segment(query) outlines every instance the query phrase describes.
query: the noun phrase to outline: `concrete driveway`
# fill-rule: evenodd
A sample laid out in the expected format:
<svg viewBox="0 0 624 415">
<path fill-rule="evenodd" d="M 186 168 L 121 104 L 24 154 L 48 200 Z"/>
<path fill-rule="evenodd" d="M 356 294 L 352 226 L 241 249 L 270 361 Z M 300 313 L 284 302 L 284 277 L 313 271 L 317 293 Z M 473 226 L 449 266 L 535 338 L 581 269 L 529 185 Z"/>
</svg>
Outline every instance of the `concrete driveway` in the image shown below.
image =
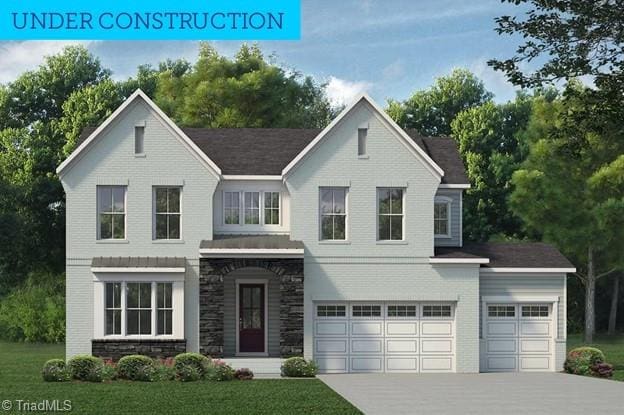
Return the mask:
<svg viewBox="0 0 624 415">
<path fill-rule="evenodd" d="M 319 375 L 320 379 L 366 414 L 434 414 L 438 415 L 455 414 L 549 414 L 583 414 L 624 414 L 624 382 L 620 382 L 556 373 L 490 373 L 483 374 L 363 374 Z"/>
</svg>

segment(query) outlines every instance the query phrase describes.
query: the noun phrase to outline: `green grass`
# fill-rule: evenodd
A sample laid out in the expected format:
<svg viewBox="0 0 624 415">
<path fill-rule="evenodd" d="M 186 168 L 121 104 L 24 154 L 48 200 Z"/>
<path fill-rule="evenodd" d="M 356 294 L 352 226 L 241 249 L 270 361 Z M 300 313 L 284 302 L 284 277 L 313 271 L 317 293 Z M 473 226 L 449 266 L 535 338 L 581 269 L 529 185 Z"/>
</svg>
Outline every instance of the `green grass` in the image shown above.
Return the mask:
<svg viewBox="0 0 624 415">
<path fill-rule="evenodd" d="M 361 414 L 358 410 L 319 380 L 313 379 L 233 381 L 229 382 L 159 382 L 149 383 L 118 381 L 100 384 L 76 382 L 54 383 L 42 382 L 40 371 L 46 359 L 64 357 L 64 345 L 23 344 L 0 342 L 0 401 L 11 400 L 15 409 L 17 400 L 39 401 L 44 400 L 71 400 L 73 413 L 104 414 L 172 414 L 176 413 L 191 414 Z"/>
<path fill-rule="evenodd" d="M 598 348 L 604 352 L 607 362 L 614 366 L 614 373 L 613 380 L 624 381 L 624 335 L 609 336 L 603 335 L 599 335 L 595 336 L 593 344 L 589 345 L 584 344 L 582 335 L 569 335 L 567 343 L 568 350 L 581 346 L 590 346 Z"/>
</svg>

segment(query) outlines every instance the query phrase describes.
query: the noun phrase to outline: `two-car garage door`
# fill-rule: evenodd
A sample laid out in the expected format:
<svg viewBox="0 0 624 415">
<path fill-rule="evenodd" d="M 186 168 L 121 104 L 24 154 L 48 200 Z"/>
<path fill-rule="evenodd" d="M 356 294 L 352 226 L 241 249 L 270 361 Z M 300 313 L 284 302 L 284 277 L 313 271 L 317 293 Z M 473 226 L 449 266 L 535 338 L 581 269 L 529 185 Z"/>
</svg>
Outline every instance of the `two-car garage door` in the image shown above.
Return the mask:
<svg viewBox="0 0 624 415">
<path fill-rule="evenodd" d="M 322 373 L 373 372 L 455 372 L 455 303 L 411 303 L 371 302 L 369 303 L 315 303 L 314 338 L 314 357 Z"/>
</svg>

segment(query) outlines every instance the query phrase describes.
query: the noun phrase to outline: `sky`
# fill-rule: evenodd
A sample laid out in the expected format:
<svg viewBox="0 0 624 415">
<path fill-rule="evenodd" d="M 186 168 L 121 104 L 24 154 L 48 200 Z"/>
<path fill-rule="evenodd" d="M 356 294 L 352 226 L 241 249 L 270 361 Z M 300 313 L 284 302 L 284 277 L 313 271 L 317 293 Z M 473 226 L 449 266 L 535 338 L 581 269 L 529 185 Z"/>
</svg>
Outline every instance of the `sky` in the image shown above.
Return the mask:
<svg viewBox="0 0 624 415">
<path fill-rule="evenodd" d="M 318 82 L 327 83 L 327 95 L 336 106 L 347 103 L 359 93 L 366 92 L 382 104 L 389 98 L 402 100 L 408 97 L 416 90 L 426 88 L 432 84 L 435 78 L 449 73 L 454 68 L 462 67 L 470 70 L 482 79 L 487 89 L 494 93 L 496 102 L 504 102 L 515 97 L 515 89 L 501 73 L 493 71 L 486 63 L 491 58 L 510 58 L 521 40 L 517 37 L 501 36 L 494 31 L 496 16 L 521 14 L 523 9 L 498 0 L 302 0 L 302 32 L 300 41 L 267 41 L 258 43 L 266 54 L 274 54 L 278 64 L 314 77 Z M 0 83 L 10 82 L 26 70 L 35 69 L 43 60 L 44 56 L 57 53 L 67 44 L 84 44 L 89 50 L 100 58 L 104 66 L 112 70 L 114 79 L 125 79 L 135 74 L 137 66 L 144 63 L 156 64 L 165 59 L 184 58 L 192 62 L 196 61 L 199 43 L 190 41 L 115 42 L 111 41 L 79 41 L 71 42 L 27 41 L 23 42 L 0 42 Z M 219 52 L 228 56 L 234 55 L 242 42 L 218 41 L 212 42 Z"/>
</svg>

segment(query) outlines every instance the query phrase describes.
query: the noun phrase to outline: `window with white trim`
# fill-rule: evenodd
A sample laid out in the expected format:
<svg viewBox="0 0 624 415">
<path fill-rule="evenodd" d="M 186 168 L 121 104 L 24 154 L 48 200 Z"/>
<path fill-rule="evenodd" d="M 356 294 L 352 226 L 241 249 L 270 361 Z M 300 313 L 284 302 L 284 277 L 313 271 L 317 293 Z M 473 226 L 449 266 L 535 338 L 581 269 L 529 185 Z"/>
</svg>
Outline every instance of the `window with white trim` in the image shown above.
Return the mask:
<svg viewBox="0 0 624 415">
<path fill-rule="evenodd" d="M 434 235 L 437 237 L 450 237 L 451 229 L 451 200 L 444 198 L 436 198 L 434 205 Z"/>
<path fill-rule="evenodd" d="M 423 309 L 422 313 L 423 317 L 451 317 L 451 306 L 442 304 L 435 304 L 431 305 L 423 305 Z"/>
<path fill-rule="evenodd" d="M 145 126 L 135 126 L 135 154 L 143 154 L 144 152 L 144 140 Z"/>
<path fill-rule="evenodd" d="M 126 333 L 129 335 L 150 335 L 152 331 L 152 283 L 127 283 L 126 302 Z"/>
<path fill-rule="evenodd" d="M 368 129 L 366 128 L 358 128 L 358 156 L 364 156 L 366 155 L 366 151 L 367 143 L 366 144 Z"/>
<path fill-rule="evenodd" d="M 488 305 L 488 317 L 502 317 L 511 318 L 515 317 L 515 306 L 511 305 Z"/>
<path fill-rule="evenodd" d="M 240 224 L 240 192 L 224 192 L 224 224 Z"/>
<path fill-rule="evenodd" d="M 404 189 L 400 188 L 377 188 L 378 227 L 377 238 L 380 241 L 403 240 L 404 206 L 403 208 Z"/>
<path fill-rule="evenodd" d="M 352 317 L 381 317 L 381 305 L 352 305 Z"/>
<path fill-rule="evenodd" d="M 347 188 L 343 187 L 322 187 L 320 190 L 320 240 L 346 240 L 346 223 L 347 219 L 346 204 L 346 200 Z"/>
<path fill-rule="evenodd" d="M 549 305 L 522 305 L 522 317 L 549 317 Z"/>
<path fill-rule="evenodd" d="M 105 290 L 105 335 L 121 335 L 122 305 L 121 301 L 122 293 L 122 284 L 119 282 L 106 283 Z"/>
<path fill-rule="evenodd" d="M 415 317 L 417 312 L 417 305 L 387 305 L 387 317 Z"/>
<path fill-rule="evenodd" d="M 181 239 L 181 187 L 154 187 L 154 240 L 174 240 Z"/>
<path fill-rule="evenodd" d="M 126 203 L 126 186 L 97 186 L 97 202 L 98 220 L 97 239 L 102 240 L 111 240 L 116 239 L 121 240 L 125 239 Z"/>
<path fill-rule="evenodd" d="M 317 317 L 346 317 L 346 305 L 317 305 Z"/>
<path fill-rule="evenodd" d="M 244 224 L 249 225 L 260 224 L 260 192 L 244 192 Z"/>
<path fill-rule="evenodd" d="M 280 225 L 280 192 L 264 192 L 264 223 L 267 225 Z"/>
<path fill-rule="evenodd" d="M 157 335 L 171 335 L 172 333 L 173 310 L 172 301 L 172 283 L 157 283 Z"/>
</svg>

